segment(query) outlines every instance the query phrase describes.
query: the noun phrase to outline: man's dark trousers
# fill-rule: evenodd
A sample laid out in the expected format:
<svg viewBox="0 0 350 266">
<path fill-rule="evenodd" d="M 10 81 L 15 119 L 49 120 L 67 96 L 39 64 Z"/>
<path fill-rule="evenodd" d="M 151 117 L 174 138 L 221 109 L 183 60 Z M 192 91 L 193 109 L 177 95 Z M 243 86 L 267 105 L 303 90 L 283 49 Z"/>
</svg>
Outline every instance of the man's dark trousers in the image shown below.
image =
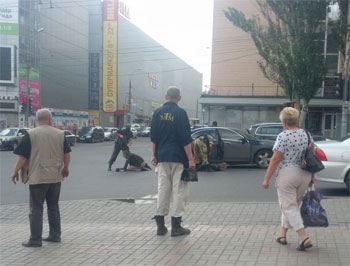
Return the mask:
<svg viewBox="0 0 350 266">
<path fill-rule="evenodd" d="M 119 154 L 122 149 L 122 146 L 120 142 L 122 141 L 118 140 L 114 142 L 116 143 L 115 144 L 114 147 L 113 152 L 110 159 L 108 163 L 109 163 L 109 167 L 111 167 L 116 160 Z"/>
<path fill-rule="evenodd" d="M 42 240 L 43 216 L 43 210 L 44 202 L 46 199 L 49 228 L 49 236 L 56 238 L 61 238 L 61 226 L 59 206 L 59 201 L 61 185 L 61 181 L 57 183 L 30 185 L 30 215 L 29 213 L 30 227 L 31 234 L 30 241 L 41 242 Z"/>
</svg>

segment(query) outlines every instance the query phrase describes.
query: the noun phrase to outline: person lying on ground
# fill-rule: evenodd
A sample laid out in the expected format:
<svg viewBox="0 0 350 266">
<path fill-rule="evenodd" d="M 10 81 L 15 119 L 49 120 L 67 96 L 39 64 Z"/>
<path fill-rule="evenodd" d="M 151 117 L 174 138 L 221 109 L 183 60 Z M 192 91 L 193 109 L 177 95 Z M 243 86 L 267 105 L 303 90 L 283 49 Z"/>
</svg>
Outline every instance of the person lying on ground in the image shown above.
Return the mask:
<svg viewBox="0 0 350 266">
<path fill-rule="evenodd" d="M 130 170 L 138 170 L 145 171 L 152 170 L 152 168 L 146 163 L 142 157 L 136 154 L 132 153 L 131 154 L 129 150 L 124 150 L 123 153 L 123 155 L 126 160 L 123 168 L 117 168 L 116 171 L 118 172 Z M 130 168 L 127 167 L 130 165 Z"/>
</svg>

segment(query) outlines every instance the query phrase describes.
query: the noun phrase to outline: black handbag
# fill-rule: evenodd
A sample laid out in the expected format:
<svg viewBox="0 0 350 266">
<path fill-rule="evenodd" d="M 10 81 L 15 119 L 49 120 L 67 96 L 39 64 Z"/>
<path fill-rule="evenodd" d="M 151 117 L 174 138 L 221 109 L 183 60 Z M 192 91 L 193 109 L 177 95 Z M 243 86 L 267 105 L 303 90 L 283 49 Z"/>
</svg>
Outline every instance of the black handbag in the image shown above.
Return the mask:
<svg viewBox="0 0 350 266">
<path fill-rule="evenodd" d="M 322 162 L 315 156 L 313 152 L 310 148 L 310 137 L 308 132 L 306 132 L 308 139 L 308 146 L 306 150 L 304 151 L 303 152 L 301 159 L 301 168 L 312 173 L 315 173 L 320 171 L 324 169 L 325 168 Z"/>
<path fill-rule="evenodd" d="M 316 191 L 315 192 L 314 188 L 308 190 L 304 196 L 302 201 L 302 205 L 300 210 L 302 219 L 303 219 L 303 223 L 305 227 L 328 227 L 329 224 L 328 221 L 327 215 L 325 210 L 321 205 L 320 201 L 324 198 L 322 194 L 320 192 Z"/>
<path fill-rule="evenodd" d="M 181 176 L 181 180 L 187 182 L 198 182 L 198 177 L 196 169 L 184 168 L 184 169 Z"/>
</svg>

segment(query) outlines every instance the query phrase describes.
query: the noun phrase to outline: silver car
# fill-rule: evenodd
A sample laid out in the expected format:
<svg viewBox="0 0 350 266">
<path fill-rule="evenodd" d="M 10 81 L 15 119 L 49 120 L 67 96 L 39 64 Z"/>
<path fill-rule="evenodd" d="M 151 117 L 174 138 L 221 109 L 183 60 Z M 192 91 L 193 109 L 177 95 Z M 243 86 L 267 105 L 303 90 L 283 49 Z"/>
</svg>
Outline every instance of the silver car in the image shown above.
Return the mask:
<svg viewBox="0 0 350 266">
<path fill-rule="evenodd" d="M 345 183 L 346 187 L 350 192 L 350 138 L 340 142 L 336 141 L 322 141 L 316 143 L 316 153 L 318 158 L 324 163 L 325 169 L 317 173 L 316 174 L 316 179 L 322 181 L 338 183 Z"/>
<path fill-rule="evenodd" d="M 19 128 L 16 127 L 12 128 L 7 128 L 1 131 L 0 134 L 0 150 L 15 150 L 22 138 L 26 133 L 29 128 Z"/>
</svg>

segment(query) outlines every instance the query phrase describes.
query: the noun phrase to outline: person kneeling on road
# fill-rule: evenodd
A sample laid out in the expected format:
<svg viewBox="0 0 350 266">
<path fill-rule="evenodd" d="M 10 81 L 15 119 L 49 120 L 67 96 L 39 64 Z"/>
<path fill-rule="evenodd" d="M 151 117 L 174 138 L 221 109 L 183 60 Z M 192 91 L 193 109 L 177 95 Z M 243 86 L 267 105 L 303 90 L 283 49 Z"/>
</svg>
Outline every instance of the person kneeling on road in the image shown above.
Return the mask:
<svg viewBox="0 0 350 266">
<path fill-rule="evenodd" d="M 126 160 L 123 168 L 116 168 L 116 170 L 117 172 L 126 171 L 128 170 L 128 166 L 133 167 L 134 169 L 138 169 L 142 171 L 146 171 L 151 170 L 153 169 L 146 163 L 142 157 L 136 154 L 132 153 L 127 149 L 126 149 L 124 150 L 123 151 L 123 155 Z"/>
<path fill-rule="evenodd" d="M 210 135 L 202 135 L 198 137 L 193 141 L 193 148 L 194 158 L 196 165 L 196 170 L 199 171 L 205 171 L 209 172 L 218 171 L 223 171 L 227 168 L 227 164 L 224 162 L 220 164 L 216 164 L 212 163 L 209 162 L 210 153 L 213 147 L 214 138 Z"/>
</svg>

